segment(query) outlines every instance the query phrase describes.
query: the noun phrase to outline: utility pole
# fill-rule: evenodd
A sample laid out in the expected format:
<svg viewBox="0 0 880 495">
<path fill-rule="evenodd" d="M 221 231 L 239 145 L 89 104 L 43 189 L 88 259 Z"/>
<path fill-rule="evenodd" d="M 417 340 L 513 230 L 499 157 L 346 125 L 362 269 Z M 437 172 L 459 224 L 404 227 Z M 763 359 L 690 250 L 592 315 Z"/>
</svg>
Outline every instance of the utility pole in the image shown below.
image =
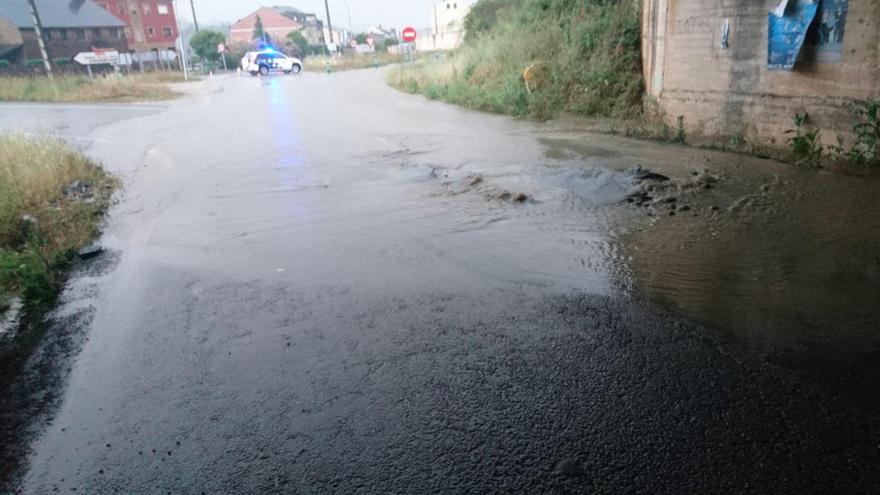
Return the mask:
<svg viewBox="0 0 880 495">
<path fill-rule="evenodd" d="M 194 5 L 194 0 L 190 0 L 191 7 L 193 18 L 194 27 L 197 34 L 199 31 L 199 26 L 197 21 L 196 12 Z"/>
<path fill-rule="evenodd" d="M 186 55 L 186 45 L 185 40 L 182 33 L 180 29 L 180 21 L 179 16 L 175 16 L 177 25 L 179 42 L 180 42 L 180 52 L 179 54 L 181 66 L 184 73 L 185 81 L 189 81 L 189 73 Z M 175 12 L 179 12 L 178 8 L 177 0 L 173 0 L 174 4 Z"/>
<path fill-rule="evenodd" d="M 332 27 L 329 8 L 328 0 L 325 0 L 325 6 L 327 21 L 329 38 L 331 39 L 329 41 L 331 45 L 332 44 L 334 43 Z"/>
<path fill-rule="evenodd" d="M 36 7 L 35 0 L 28 0 L 32 21 L 43 61 L 47 76 L 50 80 L 54 80 L 52 70 L 51 64 L 44 40 L 41 21 Z"/>
</svg>

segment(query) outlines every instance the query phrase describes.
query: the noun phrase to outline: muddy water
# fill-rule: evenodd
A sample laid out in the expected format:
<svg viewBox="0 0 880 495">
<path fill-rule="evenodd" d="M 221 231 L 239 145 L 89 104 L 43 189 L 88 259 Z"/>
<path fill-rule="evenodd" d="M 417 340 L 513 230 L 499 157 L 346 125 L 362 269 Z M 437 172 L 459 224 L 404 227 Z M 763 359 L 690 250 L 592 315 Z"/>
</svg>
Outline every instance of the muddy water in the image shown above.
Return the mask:
<svg viewBox="0 0 880 495">
<path fill-rule="evenodd" d="M 736 155 L 648 143 L 628 144 L 608 136 L 589 136 L 581 139 L 544 139 L 548 158 L 564 163 L 599 161 L 607 168 L 622 170 L 636 162 L 673 178 L 651 193 L 653 199 L 641 206 L 626 205 L 619 213 L 612 243 L 621 254 L 610 269 L 620 289 L 645 296 L 684 315 L 743 336 L 756 345 L 784 349 L 824 348 L 862 353 L 877 352 L 880 333 L 880 180 L 875 176 L 853 177 Z M 694 179 L 704 175 L 718 179 L 707 186 Z"/>
</svg>

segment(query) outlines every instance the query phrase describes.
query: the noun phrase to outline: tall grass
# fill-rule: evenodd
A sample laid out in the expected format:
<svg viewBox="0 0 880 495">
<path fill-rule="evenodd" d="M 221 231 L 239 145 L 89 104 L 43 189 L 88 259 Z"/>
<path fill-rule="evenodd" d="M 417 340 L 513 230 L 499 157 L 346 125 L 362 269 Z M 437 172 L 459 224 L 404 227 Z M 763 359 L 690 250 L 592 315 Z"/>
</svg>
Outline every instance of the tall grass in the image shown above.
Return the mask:
<svg viewBox="0 0 880 495">
<path fill-rule="evenodd" d="M 627 117 L 639 112 L 642 90 L 640 59 L 640 21 L 638 5 L 633 1 L 593 0 L 519 0 L 506 3 L 495 0 L 480 0 L 474 7 L 466 22 L 470 29 L 463 46 L 441 61 L 427 61 L 415 66 L 397 68 L 389 74 L 389 84 L 406 91 L 422 93 L 429 97 L 488 111 L 548 119 L 558 112 L 572 112 L 580 115 Z M 529 92 L 523 78 L 523 71 L 530 66 L 536 78 L 536 86 Z"/>
<path fill-rule="evenodd" d="M 44 308 L 54 300 L 65 268 L 79 249 L 90 242 L 98 234 L 101 215 L 109 204 L 111 193 L 116 184 L 98 165 L 59 141 L 51 139 L 34 139 L 11 135 L 0 136 L 0 294 L 22 294 L 27 309 Z M 65 188 L 78 181 L 86 187 L 90 193 L 88 198 L 66 194 Z"/>
<path fill-rule="evenodd" d="M 167 100 L 179 95 L 168 88 L 167 83 L 182 81 L 182 75 L 161 73 L 140 74 L 99 76 L 93 79 L 82 76 L 57 76 L 53 82 L 44 77 L 0 77 L 0 101 L 19 102 L 31 101 L 50 102 L 114 102 Z"/>
</svg>

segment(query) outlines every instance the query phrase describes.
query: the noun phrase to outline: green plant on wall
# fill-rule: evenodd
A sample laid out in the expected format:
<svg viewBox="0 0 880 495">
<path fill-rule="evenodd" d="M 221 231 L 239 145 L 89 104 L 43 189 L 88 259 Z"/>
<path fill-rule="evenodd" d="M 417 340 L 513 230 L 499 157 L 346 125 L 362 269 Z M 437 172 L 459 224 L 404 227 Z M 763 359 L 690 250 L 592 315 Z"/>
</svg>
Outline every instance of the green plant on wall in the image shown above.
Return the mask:
<svg viewBox="0 0 880 495">
<path fill-rule="evenodd" d="M 853 130 L 856 137 L 856 143 L 853 149 L 853 154 L 860 161 L 866 164 L 876 165 L 880 165 L 880 99 L 858 102 L 856 105 L 856 112 L 860 122 L 854 126 Z"/>
<path fill-rule="evenodd" d="M 785 132 L 793 135 L 788 141 L 793 159 L 796 163 L 817 166 L 821 163 L 824 149 L 820 142 L 820 131 L 817 129 L 808 129 L 807 125 L 809 121 L 809 114 L 805 112 L 803 113 L 797 113 L 793 120 L 794 128 Z"/>
</svg>

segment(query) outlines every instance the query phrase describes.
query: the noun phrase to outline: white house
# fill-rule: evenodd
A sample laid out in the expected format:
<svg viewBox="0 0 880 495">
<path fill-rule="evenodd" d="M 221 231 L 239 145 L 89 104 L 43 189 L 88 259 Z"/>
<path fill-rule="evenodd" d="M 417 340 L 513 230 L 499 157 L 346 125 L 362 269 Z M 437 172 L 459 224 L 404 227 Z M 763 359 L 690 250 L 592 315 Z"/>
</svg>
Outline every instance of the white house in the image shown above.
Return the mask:
<svg viewBox="0 0 880 495">
<path fill-rule="evenodd" d="M 464 19 L 470 10 L 473 0 L 441 0 L 434 3 L 431 12 L 431 26 L 426 30 L 420 30 L 416 43 L 416 49 L 422 51 L 451 50 L 459 46 L 464 37 Z"/>
</svg>

